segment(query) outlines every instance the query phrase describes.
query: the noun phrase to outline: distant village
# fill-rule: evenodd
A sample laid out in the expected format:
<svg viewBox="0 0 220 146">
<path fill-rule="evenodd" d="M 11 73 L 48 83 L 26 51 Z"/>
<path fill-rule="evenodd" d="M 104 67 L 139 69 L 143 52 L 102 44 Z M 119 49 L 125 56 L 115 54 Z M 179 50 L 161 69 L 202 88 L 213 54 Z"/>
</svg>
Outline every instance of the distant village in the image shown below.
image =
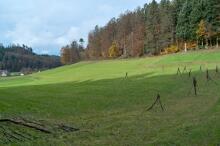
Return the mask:
<svg viewBox="0 0 220 146">
<path fill-rule="evenodd" d="M 15 76 L 24 76 L 25 74 L 21 72 L 12 73 L 7 70 L 0 70 L 0 76 L 2 77 Z"/>
</svg>

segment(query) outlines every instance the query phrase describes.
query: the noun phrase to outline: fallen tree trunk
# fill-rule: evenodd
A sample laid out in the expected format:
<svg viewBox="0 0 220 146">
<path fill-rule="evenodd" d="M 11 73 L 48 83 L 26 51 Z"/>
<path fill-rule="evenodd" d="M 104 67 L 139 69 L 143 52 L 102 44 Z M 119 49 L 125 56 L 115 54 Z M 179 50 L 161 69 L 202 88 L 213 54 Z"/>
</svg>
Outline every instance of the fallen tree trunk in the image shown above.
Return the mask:
<svg viewBox="0 0 220 146">
<path fill-rule="evenodd" d="M 40 131 L 44 133 L 51 134 L 52 132 L 45 128 L 41 126 L 32 124 L 30 123 L 28 123 L 22 120 L 18 119 L 0 119 L 0 122 L 7 122 L 12 123 L 17 125 L 21 125 L 26 127 Z"/>
<path fill-rule="evenodd" d="M 71 127 L 69 126 L 63 125 L 65 124 L 61 124 L 57 126 L 59 127 L 58 128 L 66 132 L 70 132 L 79 131 L 81 129 Z"/>
</svg>

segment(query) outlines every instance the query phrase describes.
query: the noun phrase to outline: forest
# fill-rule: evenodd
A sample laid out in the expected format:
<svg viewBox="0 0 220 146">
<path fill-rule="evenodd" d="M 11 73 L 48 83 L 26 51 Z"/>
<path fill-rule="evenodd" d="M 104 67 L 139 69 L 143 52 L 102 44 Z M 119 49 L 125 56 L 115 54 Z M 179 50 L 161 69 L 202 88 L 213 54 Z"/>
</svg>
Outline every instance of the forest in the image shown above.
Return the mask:
<svg viewBox="0 0 220 146">
<path fill-rule="evenodd" d="M 74 45 L 62 48 L 61 55 L 62 62 L 65 64 L 72 63 L 80 60 L 89 59 L 125 58 L 130 57 L 137 57 L 147 55 L 158 55 L 171 53 L 175 53 L 180 51 L 194 49 L 192 50 L 219 47 L 220 29 L 220 5 L 219 0 L 161 0 L 159 3 L 154 0 L 152 2 L 136 9 L 133 11 L 128 11 L 122 14 L 117 18 L 112 18 L 106 25 L 101 27 L 97 25 L 88 35 L 88 44 L 86 48 L 82 50 L 81 47 L 75 47 Z"/>
<path fill-rule="evenodd" d="M 11 72 L 20 72 L 29 73 L 33 71 L 37 71 L 57 67 L 61 65 L 60 59 L 61 58 L 57 56 L 41 55 L 35 54 L 32 50 L 32 48 L 25 45 L 10 45 L 6 47 L 2 45 L 0 45 L 0 69 L 3 70 L 7 70 Z"/>
</svg>

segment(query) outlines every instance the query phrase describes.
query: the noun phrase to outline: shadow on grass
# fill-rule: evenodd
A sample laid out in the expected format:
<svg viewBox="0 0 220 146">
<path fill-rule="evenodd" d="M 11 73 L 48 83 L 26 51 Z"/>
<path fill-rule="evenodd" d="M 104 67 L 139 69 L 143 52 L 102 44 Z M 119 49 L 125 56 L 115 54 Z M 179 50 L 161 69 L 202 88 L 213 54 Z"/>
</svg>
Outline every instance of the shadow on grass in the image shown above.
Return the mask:
<svg viewBox="0 0 220 146">
<path fill-rule="evenodd" d="M 38 114 L 47 113 L 57 116 L 58 115 L 62 116 L 69 115 L 75 115 L 90 112 L 94 113 L 100 111 L 105 111 L 121 109 L 126 109 L 126 110 L 140 106 L 149 106 L 155 99 L 157 94 L 159 93 L 163 102 L 165 105 L 171 100 L 194 96 L 192 89 L 192 77 L 196 76 L 198 80 L 198 96 L 207 94 L 210 92 L 219 92 L 215 89 L 220 86 L 210 82 L 206 82 L 205 72 L 192 72 L 191 78 L 188 77 L 188 73 L 180 75 L 168 75 L 148 77 L 154 73 L 151 73 L 134 76 L 126 78 L 124 77 L 112 79 L 107 79 L 94 81 L 72 82 L 68 82 L 59 84 L 37 85 L 16 87 L 0 88 L 0 111 L 4 113 L 27 113 L 31 114 L 36 113 Z M 220 73 L 216 77 L 214 70 L 209 72 L 215 82 L 220 83 Z"/>
</svg>

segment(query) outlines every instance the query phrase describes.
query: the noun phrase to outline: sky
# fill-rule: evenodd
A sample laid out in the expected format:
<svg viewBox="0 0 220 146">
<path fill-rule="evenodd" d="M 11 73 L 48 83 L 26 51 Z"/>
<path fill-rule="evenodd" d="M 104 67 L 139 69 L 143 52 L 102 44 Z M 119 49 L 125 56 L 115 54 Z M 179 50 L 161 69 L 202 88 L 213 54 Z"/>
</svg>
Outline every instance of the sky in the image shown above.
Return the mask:
<svg viewBox="0 0 220 146">
<path fill-rule="evenodd" d="M 80 37 L 87 41 L 87 37 L 89 32 L 97 25 L 102 26 L 106 24 L 111 18 L 116 17 L 116 19 L 119 15 L 127 10 L 133 10 L 139 6 L 143 6 L 144 4 L 149 2 L 151 0 L 0 0 L 0 43 L 5 45 L 14 44 L 24 44 L 29 46 L 33 48 L 34 52 L 41 54 L 59 55 L 60 48 L 68 44 L 74 40 L 79 40 Z"/>
</svg>

